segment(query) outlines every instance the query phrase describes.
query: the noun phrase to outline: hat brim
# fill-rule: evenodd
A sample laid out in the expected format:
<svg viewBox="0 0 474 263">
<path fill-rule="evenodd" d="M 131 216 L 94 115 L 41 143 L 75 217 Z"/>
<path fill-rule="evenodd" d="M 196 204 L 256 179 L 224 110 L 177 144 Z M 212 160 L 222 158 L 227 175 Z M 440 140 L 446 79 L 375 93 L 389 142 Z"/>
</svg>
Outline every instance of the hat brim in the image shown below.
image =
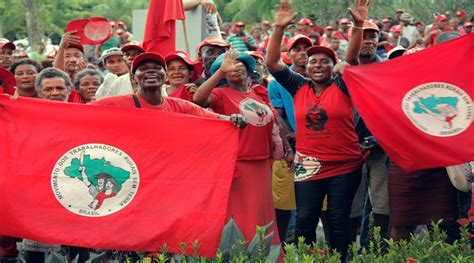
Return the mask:
<svg viewBox="0 0 474 263">
<path fill-rule="evenodd" d="M 1 46 L 2 49 L 6 47 L 12 50 L 16 50 L 16 45 L 12 42 L 8 42 L 4 44 Z"/>
<path fill-rule="evenodd" d="M 332 60 L 335 65 L 337 62 L 337 56 L 335 52 L 331 49 L 327 47 L 321 46 L 314 46 L 307 49 L 306 53 L 308 57 L 308 58 L 313 55 L 315 54 L 322 53 L 328 55 Z"/>
<path fill-rule="evenodd" d="M 149 60 L 158 62 L 160 64 L 166 69 L 166 64 L 165 60 L 160 54 L 148 52 L 149 53 L 143 53 L 139 55 L 133 60 L 131 68 L 133 74 L 137 70 L 138 66 L 139 66 L 145 61 Z"/>
<path fill-rule="evenodd" d="M 143 53 L 146 51 L 140 46 L 136 45 L 126 45 L 122 47 L 121 50 L 123 52 L 125 52 L 132 49 L 138 50 Z"/>
<path fill-rule="evenodd" d="M 202 63 L 198 61 L 193 61 L 188 57 L 182 57 L 176 54 L 173 54 L 166 56 L 165 61 L 167 65 L 170 61 L 178 59 L 183 61 L 193 69 L 193 76 L 191 76 L 190 80 L 193 81 L 197 79 L 198 79 L 202 72 L 203 68 Z"/>
<path fill-rule="evenodd" d="M 79 44 L 86 45 L 94 45 L 103 43 L 112 37 L 111 25 L 108 19 L 103 17 L 91 17 L 89 18 L 72 20 L 67 23 L 66 28 L 66 32 L 77 31 L 75 35 L 81 38 Z"/>
<path fill-rule="evenodd" d="M 256 62 L 254 58 L 250 55 L 245 53 L 239 53 L 237 57 L 237 60 L 241 61 L 246 67 L 247 68 L 247 72 L 249 75 L 254 72 L 256 66 Z M 211 66 L 210 71 L 211 75 L 213 75 L 220 67 L 224 59 L 225 55 L 225 53 L 218 56 Z"/>
</svg>

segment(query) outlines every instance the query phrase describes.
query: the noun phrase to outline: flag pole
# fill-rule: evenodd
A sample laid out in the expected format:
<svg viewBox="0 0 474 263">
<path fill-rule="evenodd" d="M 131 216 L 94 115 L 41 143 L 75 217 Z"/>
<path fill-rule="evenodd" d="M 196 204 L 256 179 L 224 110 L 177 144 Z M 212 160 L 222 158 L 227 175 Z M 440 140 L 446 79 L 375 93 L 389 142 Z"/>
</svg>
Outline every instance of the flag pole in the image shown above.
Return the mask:
<svg viewBox="0 0 474 263">
<path fill-rule="evenodd" d="M 181 20 L 183 29 L 185 43 L 186 51 L 189 55 L 190 53 L 191 55 L 190 50 L 188 36 L 186 24 L 186 21 L 185 20 Z"/>
</svg>

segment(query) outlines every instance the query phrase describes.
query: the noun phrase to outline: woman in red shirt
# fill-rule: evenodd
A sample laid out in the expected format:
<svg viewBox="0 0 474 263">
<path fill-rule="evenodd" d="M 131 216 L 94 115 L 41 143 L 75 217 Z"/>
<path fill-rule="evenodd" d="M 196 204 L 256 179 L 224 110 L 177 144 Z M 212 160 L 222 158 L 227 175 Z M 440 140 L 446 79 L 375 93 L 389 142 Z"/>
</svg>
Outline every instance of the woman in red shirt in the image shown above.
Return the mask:
<svg viewBox="0 0 474 263">
<path fill-rule="evenodd" d="M 256 61 L 249 55 L 231 50 L 219 56 L 211 66 L 211 77 L 199 87 L 193 97 L 194 102 L 204 107 L 210 107 L 214 112 L 226 115 L 240 113 L 247 119 L 249 125 L 241 132 L 236 167 L 230 193 L 227 220 L 233 218 L 249 243 L 253 237 L 257 226 L 262 226 L 275 221 L 275 212 L 273 203 L 271 173 L 272 128 L 274 123 L 274 117 L 265 89 L 258 85 L 252 86 L 249 76 L 255 69 Z M 272 243 L 279 243 L 276 225 L 274 223 L 273 227 L 275 235 Z M 217 84 L 225 78 L 226 84 L 216 88 Z"/>
<path fill-rule="evenodd" d="M 296 238 L 305 237 L 305 242 L 310 244 L 316 241 L 316 225 L 318 221 L 324 198 L 327 194 L 328 207 L 327 212 L 330 246 L 341 254 L 341 262 L 346 260 L 350 237 L 349 218 L 353 199 L 361 180 L 361 169 L 363 157 L 358 141 L 354 123 L 354 107 L 351 99 L 340 78 L 334 77 L 332 71 L 337 59 L 335 52 L 327 47 L 317 46 L 309 48 L 306 52 L 308 56 L 306 67 L 307 78 L 297 73 L 290 71 L 287 66 L 280 62 L 280 45 L 284 30 L 291 23 L 295 16 L 292 11 L 291 3 L 281 1 L 275 15 L 275 28 L 267 52 L 267 65 L 275 79 L 293 95 L 294 99 L 296 127 L 295 188 L 297 209 L 296 222 Z M 368 5 L 369 1 L 357 1 L 356 10 L 362 6 Z"/>
<path fill-rule="evenodd" d="M 167 96 L 180 98 L 188 101 L 192 101 L 192 96 L 197 89 L 197 86 L 191 81 L 194 81 L 201 75 L 202 71 L 202 64 L 199 62 L 193 61 L 186 52 L 182 51 L 176 51 L 167 55 L 165 58 L 167 69 L 167 78 L 168 84 L 163 85 L 162 91 L 162 95 Z"/>
</svg>

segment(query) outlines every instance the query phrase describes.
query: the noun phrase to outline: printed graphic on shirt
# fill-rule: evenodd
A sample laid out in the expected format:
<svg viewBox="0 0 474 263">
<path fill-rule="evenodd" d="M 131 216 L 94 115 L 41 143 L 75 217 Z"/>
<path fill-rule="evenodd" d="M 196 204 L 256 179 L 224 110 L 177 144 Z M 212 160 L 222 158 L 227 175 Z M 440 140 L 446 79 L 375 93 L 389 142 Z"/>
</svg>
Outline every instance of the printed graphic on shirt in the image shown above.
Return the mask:
<svg viewBox="0 0 474 263">
<path fill-rule="evenodd" d="M 322 167 L 321 163 L 317 158 L 305 155 L 299 152 L 296 152 L 295 159 L 295 181 L 303 181 L 312 177 L 316 176 L 320 171 Z"/>
<path fill-rule="evenodd" d="M 307 128 L 313 131 L 320 131 L 324 130 L 328 119 L 328 116 L 326 110 L 317 106 L 314 106 L 308 110 L 308 112 L 305 117 L 307 122 L 306 128 Z"/>
<path fill-rule="evenodd" d="M 420 130 L 428 134 L 439 137 L 447 137 L 459 134 L 468 129 L 472 122 L 473 118 L 473 111 L 472 100 L 468 94 L 460 88 L 449 83 L 435 82 L 431 82 L 420 85 L 410 90 L 404 97 L 402 101 L 402 109 L 411 122 Z"/>
<path fill-rule="evenodd" d="M 80 145 L 60 156 L 52 172 L 51 183 L 54 194 L 63 207 L 72 212 L 81 216 L 94 217 L 106 216 L 119 211 L 128 205 L 132 201 L 138 190 L 139 182 L 139 171 L 134 161 L 123 151 L 113 146 L 102 144 L 87 144 Z"/>
<path fill-rule="evenodd" d="M 240 102 L 239 108 L 242 115 L 247 119 L 249 124 L 255 126 L 260 127 L 264 126 L 270 122 L 273 118 L 273 114 L 270 108 L 266 105 L 255 100 L 250 98 L 246 98 Z"/>
</svg>

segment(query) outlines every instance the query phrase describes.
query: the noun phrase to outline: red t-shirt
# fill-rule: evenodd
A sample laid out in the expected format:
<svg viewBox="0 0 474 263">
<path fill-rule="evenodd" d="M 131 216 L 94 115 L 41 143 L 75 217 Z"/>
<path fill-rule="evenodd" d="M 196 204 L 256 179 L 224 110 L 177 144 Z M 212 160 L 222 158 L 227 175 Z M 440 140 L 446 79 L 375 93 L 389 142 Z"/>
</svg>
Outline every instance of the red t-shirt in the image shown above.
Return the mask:
<svg viewBox="0 0 474 263">
<path fill-rule="evenodd" d="M 218 118 L 218 114 L 208 111 L 190 102 L 181 99 L 170 97 L 162 97 L 162 103 L 160 106 L 156 106 L 152 105 L 147 102 L 137 93 L 137 97 L 140 104 L 141 108 L 151 109 L 164 111 L 171 112 L 181 113 L 191 115 L 203 117 Z M 108 97 L 95 101 L 90 104 L 94 105 L 115 106 L 129 107 L 136 108 L 132 95 L 126 94 L 128 95 L 114 96 Z"/>
<path fill-rule="evenodd" d="M 221 87 L 213 90 L 211 94 L 211 101 L 210 108 L 217 113 L 226 115 L 237 114 L 241 114 L 247 118 L 248 122 L 248 126 L 240 131 L 239 144 L 238 160 L 256 160 L 269 159 L 271 155 L 272 143 L 273 114 L 270 106 L 266 104 L 262 97 L 256 93 L 254 89 L 250 89 L 248 93 L 235 90 L 228 87 Z"/>
<path fill-rule="evenodd" d="M 336 31 L 332 33 L 331 37 L 333 37 L 343 40 L 349 40 L 349 33 L 347 32 L 348 33 L 343 33 L 340 31 Z"/>
<path fill-rule="evenodd" d="M 192 102 L 192 95 L 187 91 L 185 86 L 184 85 L 180 85 L 173 93 L 167 95 L 170 97 L 180 98 L 181 99 Z"/>
<path fill-rule="evenodd" d="M 313 89 L 306 82 L 298 91 L 294 97 L 296 126 L 296 148 L 298 152 L 297 157 L 302 162 L 314 162 L 314 173 L 301 174 L 301 180 L 310 179 L 319 179 L 351 172 L 355 170 L 360 166 L 362 159 L 362 155 L 354 125 L 353 110 L 352 100 L 337 87 L 334 83 L 323 91 L 319 96 L 315 95 Z"/>
</svg>

